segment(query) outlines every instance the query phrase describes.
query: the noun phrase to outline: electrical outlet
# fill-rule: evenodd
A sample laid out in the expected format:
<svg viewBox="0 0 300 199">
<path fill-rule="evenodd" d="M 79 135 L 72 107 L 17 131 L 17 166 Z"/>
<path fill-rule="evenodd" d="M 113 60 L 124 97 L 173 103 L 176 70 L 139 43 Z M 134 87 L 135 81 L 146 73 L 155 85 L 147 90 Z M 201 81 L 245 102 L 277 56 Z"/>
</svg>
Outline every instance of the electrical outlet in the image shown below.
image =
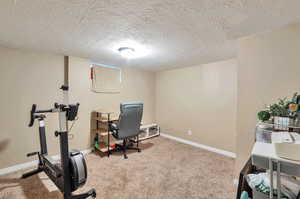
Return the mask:
<svg viewBox="0 0 300 199">
<path fill-rule="evenodd" d="M 188 131 L 188 135 L 192 135 L 192 130 L 190 128 Z"/>
</svg>

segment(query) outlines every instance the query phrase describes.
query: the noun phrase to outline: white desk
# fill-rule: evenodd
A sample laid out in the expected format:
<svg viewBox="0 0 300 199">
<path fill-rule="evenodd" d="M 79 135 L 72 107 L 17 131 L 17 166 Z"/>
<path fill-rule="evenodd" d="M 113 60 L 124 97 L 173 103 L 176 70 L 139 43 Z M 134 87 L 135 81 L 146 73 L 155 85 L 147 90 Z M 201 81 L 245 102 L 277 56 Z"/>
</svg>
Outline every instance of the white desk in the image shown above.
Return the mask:
<svg viewBox="0 0 300 199">
<path fill-rule="evenodd" d="M 280 195 L 280 173 L 283 173 L 294 176 L 300 176 L 300 162 L 281 158 L 276 155 L 275 144 L 269 143 L 256 142 L 253 147 L 251 154 L 252 164 L 260 168 L 265 168 L 270 169 L 270 198 L 272 199 L 273 197 L 273 170 L 277 169 L 277 183 L 278 195 Z"/>
</svg>

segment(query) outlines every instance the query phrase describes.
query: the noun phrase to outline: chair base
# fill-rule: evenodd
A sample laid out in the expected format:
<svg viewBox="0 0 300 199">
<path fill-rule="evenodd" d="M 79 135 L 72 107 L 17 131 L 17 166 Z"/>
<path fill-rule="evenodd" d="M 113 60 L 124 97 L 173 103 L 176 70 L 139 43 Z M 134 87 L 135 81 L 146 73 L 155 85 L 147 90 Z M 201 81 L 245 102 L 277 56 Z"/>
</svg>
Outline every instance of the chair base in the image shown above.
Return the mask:
<svg viewBox="0 0 300 199">
<path fill-rule="evenodd" d="M 138 150 L 136 151 L 141 152 L 141 150 L 138 146 L 138 142 L 137 145 L 137 147 L 134 147 L 133 144 L 128 145 L 127 139 L 124 139 L 123 141 L 123 145 L 117 144 L 116 145 L 117 149 L 114 151 L 118 151 L 121 152 L 122 150 L 124 157 L 124 159 L 128 159 L 128 157 L 126 153 L 127 150 Z"/>
</svg>

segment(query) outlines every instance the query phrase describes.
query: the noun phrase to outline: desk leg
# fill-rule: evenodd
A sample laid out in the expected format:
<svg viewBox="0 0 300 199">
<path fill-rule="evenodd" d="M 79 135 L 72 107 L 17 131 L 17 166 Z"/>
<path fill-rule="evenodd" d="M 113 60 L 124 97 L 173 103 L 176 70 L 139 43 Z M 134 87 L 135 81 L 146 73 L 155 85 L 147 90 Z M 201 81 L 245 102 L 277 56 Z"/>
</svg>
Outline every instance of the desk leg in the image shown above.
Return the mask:
<svg viewBox="0 0 300 199">
<path fill-rule="evenodd" d="M 270 176 L 270 193 L 269 198 L 272 199 L 273 199 L 273 162 L 271 158 L 269 160 Z"/>
<path fill-rule="evenodd" d="M 280 176 L 281 178 L 280 174 L 281 170 L 280 166 L 280 162 L 278 160 L 277 162 L 277 198 L 280 199 L 281 197 L 281 181 Z"/>
<path fill-rule="evenodd" d="M 108 133 L 108 143 L 107 156 L 109 157 L 111 152 L 110 149 L 110 135 Z"/>
<path fill-rule="evenodd" d="M 107 129 L 108 135 L 107 134 L 108 137 L 108 147 L 107 156 L 109 157 L 111 152 L 110 149 L 110 135 L 109 126 L 110 118 L 110 114 L 108 114 L 108 122 L 107 123 L 108 127 L 107 125 L 108 131 Z"/>
</svg>

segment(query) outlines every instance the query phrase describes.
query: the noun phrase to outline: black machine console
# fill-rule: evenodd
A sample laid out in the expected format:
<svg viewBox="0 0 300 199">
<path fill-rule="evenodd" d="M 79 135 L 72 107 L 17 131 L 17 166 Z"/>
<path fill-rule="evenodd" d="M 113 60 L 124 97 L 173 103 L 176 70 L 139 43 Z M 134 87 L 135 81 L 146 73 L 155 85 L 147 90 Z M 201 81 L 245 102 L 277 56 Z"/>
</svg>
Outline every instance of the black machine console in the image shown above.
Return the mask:
<svg viewBox="0 0 300 199">
<path fill-rule="evenodd" d="M 70 104 L 68 107 L 66 115 L 67 113 L 67 119 L 70 121 L 72 121 L 76 119 L 78 113 L 79 103 L 75 104 Z"/>
</svg>

